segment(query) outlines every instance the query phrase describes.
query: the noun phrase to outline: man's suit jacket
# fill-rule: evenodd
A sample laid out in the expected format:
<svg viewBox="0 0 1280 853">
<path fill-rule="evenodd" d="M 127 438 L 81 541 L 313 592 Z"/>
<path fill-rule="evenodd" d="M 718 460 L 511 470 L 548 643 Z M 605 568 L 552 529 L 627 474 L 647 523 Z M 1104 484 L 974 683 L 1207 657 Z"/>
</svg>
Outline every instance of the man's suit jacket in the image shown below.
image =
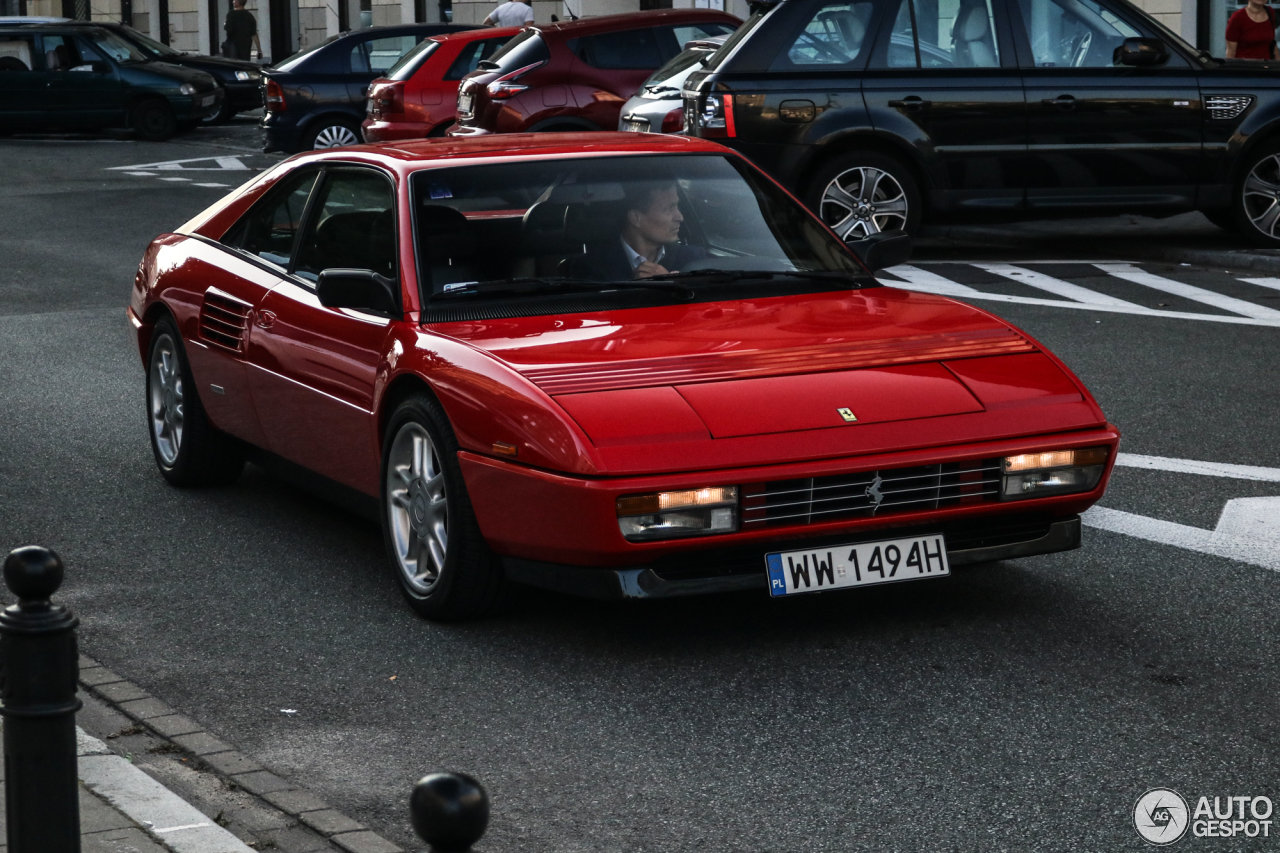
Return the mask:
<svg viewBox="0 0 1280 853">
<path fill-rule="evenodd" d="M 590 280 L 613 281 L 631 280 L 634 272 L 620 238 L 602 243 L 589 245 L 585 254 L 571 258 L 568 267 L 570 277 Z M 665 245 L 665 252 L 660 265 L 672 272 L 682 270 L 684 265 L 706 257 L 706 251 L 698 247 L 675 243 Z"/>
</svg>

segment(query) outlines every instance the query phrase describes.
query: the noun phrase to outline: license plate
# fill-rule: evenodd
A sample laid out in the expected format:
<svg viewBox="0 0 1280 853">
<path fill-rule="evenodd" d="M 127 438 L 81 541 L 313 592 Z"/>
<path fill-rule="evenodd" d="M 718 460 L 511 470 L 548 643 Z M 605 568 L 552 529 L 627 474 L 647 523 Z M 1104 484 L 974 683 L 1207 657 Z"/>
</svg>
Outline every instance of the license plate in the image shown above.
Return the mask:
<svg viewBox="0 0 1280 853">
<path fill-rule="evenodd" d="M 458 113 L 470 113 L 473 105 L 473 95 L 470 93 L 460 93 L 458 94 L 457 109 Z"/>
<path fill-rule="evenodd" d="M 216 99 L 216 95 L 208 95 L 203 97 L 200 103 L 202 107 L 203 106 L 209 106 L 213 104 Z"/>
<path fill-rule="evenodd" d="M 622 130 L 628 132 L 649 132 L 649 121 L 640 119 L 624 119 L 622 126 Z"/>
<path fill-rule="evenodd" d="M 772 553 L 765 556 L 770 593 L 774 597 L 795 594 L 895 582 L 950 575 L 943 534 Z"/>
</svg>

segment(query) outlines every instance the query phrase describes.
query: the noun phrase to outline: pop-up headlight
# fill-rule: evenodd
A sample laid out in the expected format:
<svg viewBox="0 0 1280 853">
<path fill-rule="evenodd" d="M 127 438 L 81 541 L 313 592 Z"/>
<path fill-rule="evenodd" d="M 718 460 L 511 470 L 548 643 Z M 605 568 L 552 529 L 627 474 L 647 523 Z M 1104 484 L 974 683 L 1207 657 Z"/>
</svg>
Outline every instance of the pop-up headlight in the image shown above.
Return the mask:
<svg viewBox="0 0 1280 853">
<path fill-rule="evenodd" d="M 617 500 L 617 512 L 620 531 L 628 541 L 640 541 L 731 532 L 738 528 L 738 490 L 735 485 L 622 497 Z"/>
<path fill-rule="evenodd" d="M 1003 461 L 1002 499 L 1009 500 L 1089 491 L 1097 485 L 1104 471 L 1108 450 L 1105 446 L 1084 449 L 1048 451 L 1005 457 Z"/>
</svg>

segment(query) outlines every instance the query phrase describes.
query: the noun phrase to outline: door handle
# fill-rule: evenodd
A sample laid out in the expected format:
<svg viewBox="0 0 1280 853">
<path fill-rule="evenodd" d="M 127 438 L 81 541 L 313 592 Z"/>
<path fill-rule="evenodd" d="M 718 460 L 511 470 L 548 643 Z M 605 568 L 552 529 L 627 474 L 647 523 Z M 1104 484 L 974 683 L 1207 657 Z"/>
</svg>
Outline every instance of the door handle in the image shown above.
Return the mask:
<svg viewBox="0 0 1280 853">
<path fill-rule="evenodd" d="M 1059 96 L 1055 99 L 1043 99 L 1042 104 L 1046 106 L 1054 106 L 1063 111 L 1070 111 L 1075 108 L 1076 102 L 1073 96 L 1064 94 Z"/>
<path fill-rule="evenodd" d="M 910 111 L 914 111 L 931 106 L 933 102 L 913 95 L 901 100 L 892 100 L 888 102 L 889 107 L 904 109 Z"/>
<path fill-rule="evenodd" d="M 269 329 L 273 326 L 277 318 L 273 312 L 265 310 L 255 311 L 255 322 L 260 328 Z"/>
</svg>

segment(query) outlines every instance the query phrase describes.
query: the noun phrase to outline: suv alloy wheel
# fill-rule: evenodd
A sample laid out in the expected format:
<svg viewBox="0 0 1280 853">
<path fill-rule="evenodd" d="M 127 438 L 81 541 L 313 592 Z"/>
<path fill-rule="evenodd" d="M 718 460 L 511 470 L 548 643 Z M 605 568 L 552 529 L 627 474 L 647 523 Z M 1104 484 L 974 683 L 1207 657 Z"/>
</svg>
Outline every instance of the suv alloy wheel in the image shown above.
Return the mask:
<svg viewBox="0 0 1280 853">
<path fill-rule="evenodd" d="M 804 199 L 805 203 L 846 242 L 857 241 L 882 231 L 901 230 L 914 234 L 920 224 L 922 204 L 915 180 L 909 170 L 895 159 L 873 152 L 851 152 L 833 159 L 821 168 L 810 183 Z"/>
</svg>

